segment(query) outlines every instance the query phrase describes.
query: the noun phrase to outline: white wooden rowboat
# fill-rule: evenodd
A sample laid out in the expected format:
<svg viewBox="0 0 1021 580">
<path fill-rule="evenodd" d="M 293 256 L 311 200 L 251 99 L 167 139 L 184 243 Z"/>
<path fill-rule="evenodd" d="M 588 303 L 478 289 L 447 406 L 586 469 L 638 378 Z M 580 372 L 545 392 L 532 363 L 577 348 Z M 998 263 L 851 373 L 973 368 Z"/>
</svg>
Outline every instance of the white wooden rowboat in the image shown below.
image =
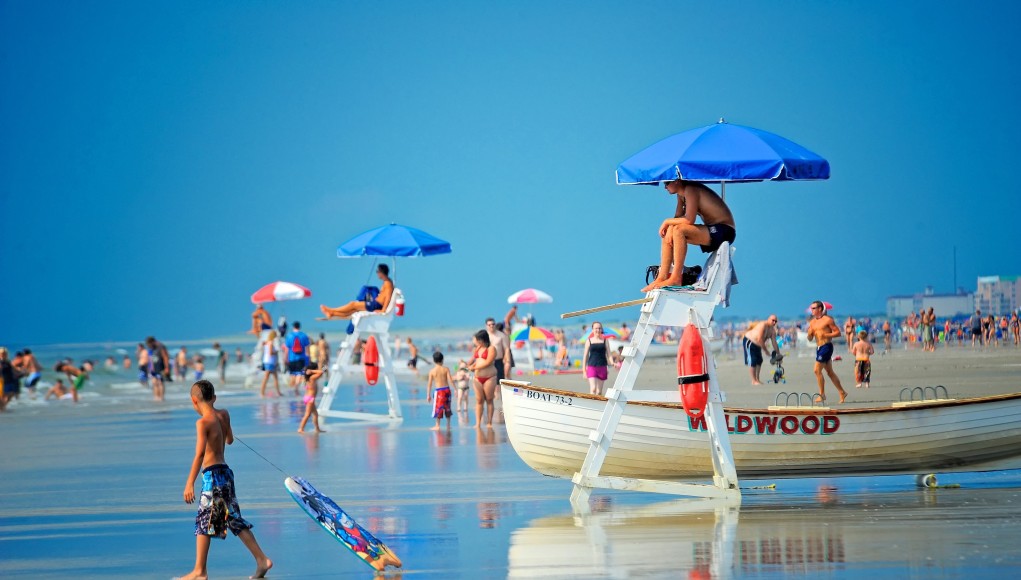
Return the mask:
<svg viewBox="0 0 1021 580">
<path fill-rule="evenodd" d="M 972 471 L 1021 467 L 1021 393 L 870 408 L 837 409 L 817 407 L 782 407 L 766 409 L 725 408 L 726 422 L 738 476 L 753 478 Z M 546 475 L 570 478 L 580 469 L 590 445 L 589 434 L 596 429 L 608 401 L 603 397 L 506 382 L 501 385 L 504 411 L 509 438 L 516 452 L 530 467 Z M 690 420 L 677 403 L 631 402 L 622 416 L 600 475 L 665 480 L 708 478 L 714 474 L 705 423 Z"/>
</svg>

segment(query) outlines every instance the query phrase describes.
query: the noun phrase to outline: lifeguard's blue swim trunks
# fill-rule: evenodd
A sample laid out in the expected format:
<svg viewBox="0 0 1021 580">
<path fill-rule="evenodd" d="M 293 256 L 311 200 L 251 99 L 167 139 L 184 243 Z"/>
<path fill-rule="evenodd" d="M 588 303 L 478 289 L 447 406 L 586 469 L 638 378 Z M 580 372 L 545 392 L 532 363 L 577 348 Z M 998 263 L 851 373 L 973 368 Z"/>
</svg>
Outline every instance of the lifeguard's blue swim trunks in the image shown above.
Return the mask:
<svg viewBox="0 0 1021 580">
<path fill-rule="evenodd" d="M 236 536 L 243 530 L 254 527 L 242 517 L 235 493 L 234 478 L 232 470 L 226 464 L 218 464 L 202 469 L 202 490 L 195 522 L 195 535 L 206 535 L 225 539 L 228 528 Z"/>
</svg>

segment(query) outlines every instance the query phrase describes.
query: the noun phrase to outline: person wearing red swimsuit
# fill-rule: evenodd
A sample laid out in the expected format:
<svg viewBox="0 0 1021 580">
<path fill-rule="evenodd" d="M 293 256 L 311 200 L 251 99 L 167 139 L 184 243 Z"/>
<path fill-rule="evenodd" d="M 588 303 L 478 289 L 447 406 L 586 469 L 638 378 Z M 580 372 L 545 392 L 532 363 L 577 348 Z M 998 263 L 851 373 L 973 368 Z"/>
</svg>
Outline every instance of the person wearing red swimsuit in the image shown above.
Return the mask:
<svg viewBox="0 0 1021 580">
<path fill-rule="evenodd" d="M 496 352 L 490 341 L 488 331 L 481 330 L 473 336 L 474 357 L 468 367 L 475 375 L 474 382 L 475 400 L 476 428 L 481 428 L 483 412 L 485 409 L 487 427 L 491 427 L 494 413 L 494 403 L 497 385 L 495 363 L 496 357 Z"/>
</svg>

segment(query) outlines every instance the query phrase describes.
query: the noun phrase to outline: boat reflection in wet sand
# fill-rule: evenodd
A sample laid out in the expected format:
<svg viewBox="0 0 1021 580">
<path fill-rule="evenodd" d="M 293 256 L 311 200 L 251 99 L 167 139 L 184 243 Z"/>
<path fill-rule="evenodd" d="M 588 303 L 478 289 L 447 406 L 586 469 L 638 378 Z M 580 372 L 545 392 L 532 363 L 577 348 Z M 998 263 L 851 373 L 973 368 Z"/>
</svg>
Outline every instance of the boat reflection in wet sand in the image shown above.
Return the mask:
<svg viewBox="0 0 1021 580">
<path fill-rule="evenodd" d="M 779 494 L 785 506 L 755 505 L 754 494 L 748 494 L 742 507 L 726 507 L 710 500 L 676 500 L 639 507 L 602 506 L 605 511 L 583 516 L 556 516 L 537 519 L 512 533 L 508 556 L 510 578 L 724 578 L 766 574 L 772 576 L 886 572 L 885 577 L 908 577 L 910 570 L 946 575 L 987 576 L 997 570 L 1004 575 L 1021 560 L 1012 539 L 1017 532 L 1019 509 L 1005 494 L 1017 499 L 1017 490 L 991 489 L 946 490 L 920 489 L 890 493 L 844 493 L 825 487 L 815 492 L 797 496 L 767 492 L 768 501 L 775 504 Z M 611 496 L 594 496 L 595 510 Z"/>
<path fill-rule="evenodd" d="M 869 408 L 777 407 L 755 409 L 725 408 L 726 422 L 738 476 L 745 478 L 945 472 L 1002 469 L 1021 467 L 1021 393 L 972 398 L 908 403 Z M 597 427 L 607 402 L 604 397 L 532 386 L 514 381 L 504 381 L 501 386 L 508 437 L 518 455 L 532 468 L 546 475 L 571 478 L 581 467 L 590 443 L 589 436 Z M 621 418 L 600 475 L 668 480 L 711 477 L 713 473 L 706 421 L 690 419 L 678 403 L 631 402 Z"/>
</svg>

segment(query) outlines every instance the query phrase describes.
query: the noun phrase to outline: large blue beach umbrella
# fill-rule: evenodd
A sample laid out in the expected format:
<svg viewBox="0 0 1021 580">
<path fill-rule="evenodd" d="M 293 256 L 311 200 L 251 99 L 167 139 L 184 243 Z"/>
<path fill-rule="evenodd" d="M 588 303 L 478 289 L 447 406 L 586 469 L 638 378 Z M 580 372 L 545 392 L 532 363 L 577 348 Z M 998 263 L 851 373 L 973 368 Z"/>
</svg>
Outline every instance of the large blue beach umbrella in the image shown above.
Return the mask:
<svg viewBox="0 0 1021 580">
<path fill-rule="evenodd" d="M 749 182 L 769 180 L 824 180 L 830 177 L 829 163 L 820 156 L 789 140 L 764 130 L 726 123 L 722 117 L 718 123 L 680 133 L 662 140 L 635 154 L 617 167 L 616 178 L 619 185 L 634 184 L 656 185 L 661 182 L 679 179 L 708 183 L 721 183 L 721 189 L 728 182 Z"/>
<path fill-rule="evenodd" d="M 392 223 L 391 224 L 370 230 L 358 235 L 339 246 L 337 252 L 340 258 L 371 256 L 406 257 L 428 256 L 448 253 L 452 251 L 450 243 L 417 229 Z"/>
</svg>

